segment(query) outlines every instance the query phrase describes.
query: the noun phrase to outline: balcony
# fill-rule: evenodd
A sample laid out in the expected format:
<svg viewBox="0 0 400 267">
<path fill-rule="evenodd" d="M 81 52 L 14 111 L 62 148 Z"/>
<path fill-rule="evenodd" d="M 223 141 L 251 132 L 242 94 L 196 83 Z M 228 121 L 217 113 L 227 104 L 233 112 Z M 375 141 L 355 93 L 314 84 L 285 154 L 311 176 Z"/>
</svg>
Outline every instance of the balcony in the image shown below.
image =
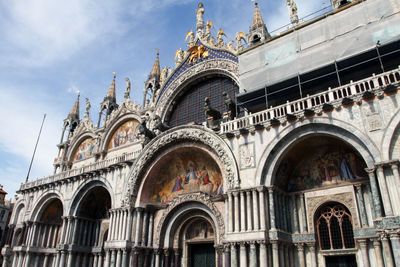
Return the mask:
<svg viewBox="0 0 400 267">
<path fill-rule="evenodd" d="M 334 88 L 328 88 L 328 90 L 314 95 L 307 95 L 306 97 L 255 113 L 247 115 L 241 118 L 221 123 L 220 134 L 225 134 L 249 128 L 262 126 L 266 127 L 276 125 L 283 122 L 297 119 L 303 116 L 313 115 L 322 111 L 328 111 L 340 106 L 347 105 L 363 100 L 367 100 L 385 93 L 391 93 L 397 91 L 397 88 L 400 83 L 400 65 L 398 68 L 378 75 L 373 74 L 371 77 L 354 82 L 353 81 L 348 84 Z"/>
<path fill-rule="evenodd" d="M 110 168 L 126 163 L 130 163 L 134 161 L 138 156 L 140 154 L 141 150 L 132 152 L 128 153 L 125 153 L 119 156 L 108 159 L 103 160 L 95 163 L 84 166 L 80 168 L 72 169 L 53 175 L 22 184 L 21 185 L 20 190 L 24 190 L 35 187 L 56 182 L 70 177 L 74 177 L 92 172 L 104 170 Z"/>
</svg>

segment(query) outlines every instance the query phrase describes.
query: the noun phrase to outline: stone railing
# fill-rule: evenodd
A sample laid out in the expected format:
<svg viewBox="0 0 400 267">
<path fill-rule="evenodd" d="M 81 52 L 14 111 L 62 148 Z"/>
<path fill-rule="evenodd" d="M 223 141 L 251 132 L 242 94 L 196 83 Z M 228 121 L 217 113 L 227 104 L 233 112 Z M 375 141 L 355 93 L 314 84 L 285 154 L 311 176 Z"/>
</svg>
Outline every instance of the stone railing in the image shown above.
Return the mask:
<svg viewBox="0 0 400 267">
<path fill-rule="evenodd" d="M 141 150 L 132 152 L 128 153 L 125 153 L 119 156 L 104 160 L 96 162 L 95 163 L 80 167 L 81 168 L 72 169 L 50 176 L 38 179 L 21 185 L 20 190 L 24 190 L 29 188 L 55 182 L 70 177 L 78 176 L 79 175 L 90 172 L 107 168 L 114 165 L 126 162 L 131 162 L 139 156 Z"/>
<path fill-rule="evenodd" d="M 221 123 L 220 133 L 224 134 L 246 128 L 253 127 L 257 125 L 268 125 L 285 120 L 300 114 L 305 115 L 319 112 L 323 109 L 325 110 L 338 105 L 344 105 L 360 99 L 367 99 L 384 92 L 388 89 L 391 90 L 397 90 L 389 87 L 400 83 L 400 65 L 398 68 L 378 75 L 372 75 L 371 77 L 334 88 L 330 88 L 326 91 L 306 97 L 258 112 L 253 114 L 249 114 L 244 117 Z"/>
</svg>

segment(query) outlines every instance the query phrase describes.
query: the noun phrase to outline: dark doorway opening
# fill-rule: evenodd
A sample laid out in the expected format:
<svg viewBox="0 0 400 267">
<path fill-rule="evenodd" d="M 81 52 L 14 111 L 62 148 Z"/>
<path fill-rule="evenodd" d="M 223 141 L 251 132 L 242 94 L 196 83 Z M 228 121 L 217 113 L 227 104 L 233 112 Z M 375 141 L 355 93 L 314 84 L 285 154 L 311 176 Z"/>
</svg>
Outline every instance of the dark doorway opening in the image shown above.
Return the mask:
<svg viewBox="0 0 400 267">
<path fill-rule="evenodd" d="M 326 267 L 357 267 L 357 264 L 355 255 L 342 255 L 338 256 L 326 256 L 325 259 L 326 263 Z"/>
<path fill-rule="evenodd" d="M 190 261 L 189 266 L 192 267 L 206 267 L 215 266 L 216 262 L 215 261 L 215 253 L 214 244 L 212 243 L 202 243 L 200 244 L 190 244 L 189 247 Z"/>
</svg>

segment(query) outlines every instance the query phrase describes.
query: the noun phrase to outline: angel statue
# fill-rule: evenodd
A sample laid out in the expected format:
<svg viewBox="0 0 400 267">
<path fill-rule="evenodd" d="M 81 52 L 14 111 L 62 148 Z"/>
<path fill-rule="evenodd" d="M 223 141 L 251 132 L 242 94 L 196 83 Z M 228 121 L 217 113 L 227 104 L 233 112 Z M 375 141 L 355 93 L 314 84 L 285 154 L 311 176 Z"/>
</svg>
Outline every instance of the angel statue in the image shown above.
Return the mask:
<svg viewBox="0 0 400 267">
<path fill-rule="evenodd" d="M 126 80 L 126 90 L 124 94 L 125 101 L 126 99 L 127 101 L 130 97 L 131 83 L 129 79 L 129 78 L 124 79 Z"/>
<path fill-rule="evenodd" d="M 297 11 L 297 7 L 296 3 L 292 0 L 287 0 L 286 5 L 288 6 L 289 12 L 291 23 L 295 25 L 298 24 L 299 21 Z"/>
<path fill-rule="evenodd" d="M 194 44 L 194 33 L 192 30 L 188 32 L 185 38 L 185 42 L 189 37 L 189 41 L 188 41 L 187 45 L 189 48 L 193 46 Z"/>
<path fill-rule="evenodd" d="M 205 34 L 204 36 L 206 41 L 208 42 L 210 41 L 211 33 L 211 29 L 213 26 L 213 24 L 211 20 L 209 20 L 206 25 L 206 29 Z"/>
<path fill-rule="evenodd" d="M 182 62 L 184 57 L 184 53 L 181 47 L 180 49 L 176 50 L 175 56 L 174 58 L 176 62 L 176 67 L 178 67 Z"/>
<path fill-rule="evenodd" d="M 241 40 L 244 40 L 246 44 L 245 34 L 243 32 L 239 32 L 237 33 L 236 34 L 236 39 L 238 47 L 237 46 L 238 51 L 242 51 L 243 49 L 244 48 L 242 43 Z"/>
<path fill-rule="evenodd" d="M 218 41 L 217 45 L 219 48 L 223 48 L 224 44 L 223 36 L 227 37 L 222 28 L 220 28 L 219 32 L 217 34 L 217 39 Z"/>
<path fill-rule="evenodd" d="M 230 40 L 227 44 L 227 48 L 230 50 L 234 50 L 233 43 L 234 45 L 234 41 L 232 40 Z"/>
<path fill-rule="evenodd" d="M 85 119 L 89 119 L 89 111 L 91 107 L 91 105 L 88 98 L 86 98 L 86 108 L 85 115 Z"/>
<path fill-rule="evenodd" d="M 204 14 L 204 7 L 202 2 L 201 1 L 198 5 L 198 9 L 196 11 L 196 26 L 197 32 L 202 32 L 204 27 L 204 22 L 203 18 Z"/>
</svg>

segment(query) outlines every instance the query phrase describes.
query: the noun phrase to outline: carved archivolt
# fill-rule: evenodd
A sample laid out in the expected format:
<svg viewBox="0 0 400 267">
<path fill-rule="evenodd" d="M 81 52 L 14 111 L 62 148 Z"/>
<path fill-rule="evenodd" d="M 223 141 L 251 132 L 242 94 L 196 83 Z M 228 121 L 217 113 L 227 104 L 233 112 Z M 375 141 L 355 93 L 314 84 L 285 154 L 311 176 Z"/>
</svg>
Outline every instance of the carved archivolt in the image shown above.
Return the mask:
<svg viewBox="0 0 400 267">
<path fill-rule="evenodd" d="M 218 225 L 216 225 L 219 231 L 219 241 L 222 242 L 225 232 L 224 219 L 218 209 L 210 199 L 210 196 L 205 193 L 201 192 L 196 193 L 192 193 L 178 196 L 170 201 L 167 208 L 164 211 L 157 226 L 156 235 L 154 243 L 156 247 L 160 247 L 160 240 L 162 228 L 166 222 L 168 216 L 175 208 L 184 203 L 191 202 L 199 202 L 205 205 L 212 213 L 215 217 Z"/>
<path fill-rule="evenodd" d="M 308 214 L 307 215 L 310 232 L 314 232 L 314 216 L 317 211 L 324 203 L 331 202 L 337 202 L 343 204 L 350 212 L 352 217 L 353 227 L 355 228 L 359 228 L 358 218 L 357 214 L 357 210 L 354 199 L 352 193 L 348 192 L 349 193 L 345 193 L 330 195 L 326 195 L 317 197 L 313 197 L 307 198 L 307 208 Z"/>
<path fill-rule="evenodd" d="M 230 77 L 239 85 L 238 78 L 238 63 L 230 60 L 224 59 L 213 59 L 211 60 L 207 60 L 194 65 L 186 70 L 177 77 L 175 79 L 167 88 L 163 88 L 162 94 L 159 99 L 157 103 L 156 114 L 164 119 L 166 113 L 170 104 L 176 97 L 179 91 L 178 88 L 184 85 L 193 80 L 197 77 L 208 72 L 213 73 L 223 73 Z"/>
<path fill-rule="evenodd" d="M 208 147 L 217 155 L 222 164 L 221 169 L 222 175 L 226 186 L 225 190 L 239 187 L 239 180 L 237 166 L 234 156 L 228 145 L 217 135 L 201 126 L 180 126 L 165 132 L 159 135 L 148 144 L 136 160 L 128 176 L 128 182 L 124 199 L 122 201 L 122 205 L 125 206 L 133 205 L 136 199 L 139 188 L 145 172 L 145 167 L 150 165 L 151 162 L 160 151 L 172 144 L 185 141 L 202 143 Z"/>
</svg>

